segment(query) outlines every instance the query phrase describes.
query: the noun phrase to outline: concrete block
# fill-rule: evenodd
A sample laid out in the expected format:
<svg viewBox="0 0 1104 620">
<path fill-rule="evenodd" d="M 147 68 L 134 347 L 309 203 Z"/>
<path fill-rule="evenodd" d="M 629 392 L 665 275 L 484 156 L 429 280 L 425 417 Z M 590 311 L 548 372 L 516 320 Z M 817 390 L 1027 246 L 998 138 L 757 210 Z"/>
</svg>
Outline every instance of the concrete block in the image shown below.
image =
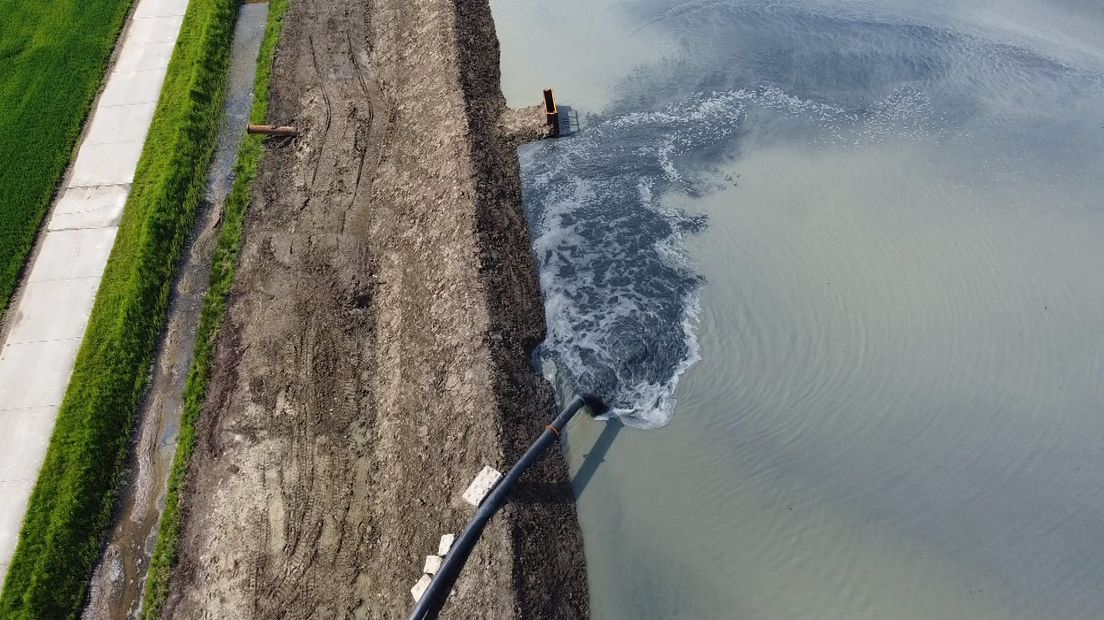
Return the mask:
<svg viewBox="0 0 1104 620">
<path fill-rule="evenodd" d="M 79 279 L 46 281 L 29 283 L 16 307 L 11 329 L 5 342 L 9 346 L 28 343 L 69 339 L 80 339 L 83 335 L 99 284 L 98 278 L 83 278 Z"/>
<path fill-rule="evenodd" d="M 162 41 L 149 43 L 128 43 L 122 48 L 114 70 L 121 72 L 127 72 L 167 68 L 175 45 L 173 41 Z"/>
<path fill-rule="evenodd" d="M 465 501 L 474 506 L 478 507 L 498 481 L 502 478 L 502 474 L 495 469 L 489 466 L 485 466 L 479 473 L 465 491 L 462 496 Z"/>
<path fill-rule="evenodd" d="M 0 351 L 0 582 L 6 574 L 32 490 L 41 465 L 93 302 L 144 143 L 189 0 L 138 0 L 115 64 L 73 164 L 68 184 L 54 207 L 41 250 L 29 272 L 28 284 L 18 303 L 8 310 L 12 326 Z"/>
<path fill-rule="evenodd" d="M 64 191 L 55 207 L 47 229 L 52 231 L 70 229 L 116 227 L 121 218 L 128 195 L 128 186 L 110 185 L 112 186 L 70 188 Z"/>
<path fill-rule="evenodd" d="M 148 133 L 154 114 L 156 103 L 142 103 L 138 104 L 111 106 L 100 106 L 94 114 L 83 143 L 85 145 L 140 141 L 144 142 Z"/>
<path fill-rule="evenodd" d="M 442 556 L 446 556 L 451 549 L 456 537 L 454 534 L 446 534 L 441 537 L 438 550 L 437 555 Z"/>
<path fill-rule="evenodd" d="M 183 16 L 188 6 L 188 0 L 140 0 L 134 14 L 134 20 L 152 17 Z"/>
<path fill-rule="evenodd" d="M 47 406 L 58 407 L 64 395 L 80 341 L 73 339 L 21 344 L 7 344 L 0 355 L 0 411 Z"/>
<path fill-rule="evenodd" d="M 443 557 L 436 555 L 428 555 L 426 557 L 423 569 L 423 573 L 431 575 L 435 574 L 439 569 L 443 561 Z"/>
<path fill-rule="evenodd" d="M 44 238 L 41 250 L 34 260 L 28 279 L 30 283 L 102 277 L 105 266 L 116 236 L 117 228 L 105 228 L 77 229 L 68 230 L 48 231 Z M 51 312 L 59 312 L 61 308 L 54 308 Z"/>
<path fill-rule="evenodd" d="M 80 148 L 74 165 L 69 187 L 85 187 L 89 186 L 130 184 L 133 180 L 137 163 L 141 154 L 144 142 L 138 139 L 137 141 L 89 145 L 84 145 Z"/>
<path fill-rule="evenodd" d="M 167 65 L 163 67 L 140 71 L 115 71 L 110 75 L 104 90 L 99 99 L 98 106 L 129 105 L 147 103 L 157 103 L 167 70 Z"/>
<path fill-rule="evenodd" d="M 432 579 L 429 575 L 423 574 L 421 577 L 411 589 L 412 596 L 415 602 L 418 602 L 430 584 Z"/>
</svg>

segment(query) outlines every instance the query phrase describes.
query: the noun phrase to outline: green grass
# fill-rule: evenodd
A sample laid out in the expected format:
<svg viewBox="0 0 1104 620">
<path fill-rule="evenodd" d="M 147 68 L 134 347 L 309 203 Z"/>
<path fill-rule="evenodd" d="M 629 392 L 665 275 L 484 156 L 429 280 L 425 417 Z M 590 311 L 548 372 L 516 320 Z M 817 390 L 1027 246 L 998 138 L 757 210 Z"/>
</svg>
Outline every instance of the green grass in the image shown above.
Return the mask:
<svg viewBox="0 0 1104 620">
<path fill-rule="evenodd" d="M 105 72 L 110 55 L 132 0 L 0 0 L 0 109 L 0 187 L 5 188 L 0 194 L 0 318 L 4 314 L 50 200 L 71 158 L 75 144 Z"/>
<path fill-rule="evenodd" d="M 236 0 L 192 0 L 189 6 L 116 239 L 28 509 L 0 599 L 0 618 L 76 618 L 82 610 L 91 573 L 99 557 L 121 475 L 127 461 L 130 437 L 156 349 L 158 337 L 165 324 L 172 279 L 202 197 L 220 119 L 233 27 L 238 6 Z M 21 1 L 18 6 L 56 3 Z"/>
<path fill-rule="evenodd" d="M 239 154 L 235 172 L 235 181 L 226 204 L 214 257 L 209 288 L 206 295 L 197 335 L 195 355 L 187 383 L 176 453 L 169 479 L 166 505 L 161 519 L 157 545 L 152 557 L 144 594 L 143 617 L 153 619 L 158 617 L 168 592 L 170 571 L 177 558 L 177 545 L 183 518 L 181 501 L 187 485 L 187 472 L 195 444 L 195 425 L 202 408 L 208 384 L 217 335 L 223 319 L 228 294 L 236 269 L 243 223 L 251 198 L 251 188 L 262 153 L 262 137 L 247 136 Z M 265 35 L 260 51 L 254 90 L 256 94 L 251 113 L 251 122 L 261 124 L 266 120 L 273 57 L 288 0 L 271 0 Z"/>
</svg>

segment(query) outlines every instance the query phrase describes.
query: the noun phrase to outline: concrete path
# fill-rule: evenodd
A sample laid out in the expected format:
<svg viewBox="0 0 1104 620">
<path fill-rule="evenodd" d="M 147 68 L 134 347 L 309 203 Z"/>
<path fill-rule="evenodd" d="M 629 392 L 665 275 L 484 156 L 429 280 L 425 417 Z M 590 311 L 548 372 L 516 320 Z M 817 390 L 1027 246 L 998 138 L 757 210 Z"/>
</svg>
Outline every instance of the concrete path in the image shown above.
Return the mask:
<svg viewBox="0 0 1104 620">
<path fill-rule="evenodd" d="M 114 239 L 188 2 L 184 0 L 139 0 L 123 39 L 117 61 L 96 104 L 88 129 L 45 229 L 40 250 L 25 274 L 23 292 L 9 310 L 11 325 L 0 351 L 0 581 L 6 574 L 33 486 L 36 481 Z"/>
</svg>

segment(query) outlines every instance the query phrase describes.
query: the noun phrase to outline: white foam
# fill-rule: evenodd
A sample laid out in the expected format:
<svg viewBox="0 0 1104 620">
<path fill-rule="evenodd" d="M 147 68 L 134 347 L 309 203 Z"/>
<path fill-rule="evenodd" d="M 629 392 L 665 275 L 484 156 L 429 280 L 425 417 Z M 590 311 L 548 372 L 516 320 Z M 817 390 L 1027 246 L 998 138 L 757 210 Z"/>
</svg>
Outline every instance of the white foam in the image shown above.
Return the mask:
<svg viewBox="0 0 1104 620">
<path fill-rule="evenodd" d="M 668 423 L 673 415 L 679 378 L 701 358 L 695 332 L 699 310 L 698 289 L 701 284 L 686 253 L 683 229 L 688 215 L 659 206 L 663 194 L 672 190 L 701 191 L 693 169 L 683 169 L 683 157 L 732 141 L 750 108 L 778 112 L 821 129 L 826 139 L 842 144 L 872 142 L 888 137 L 921 136 L 931 127 L 928 97 L 916 90 L 900 90 L 868 110 L 858 112 L 795 97 L 774 86 L 694 94 L 659 111 L 627 113 L 601 121 L 571 139 L 529 150 L 522 158 L 534 252 L 541 266 L 540 279 L 545 302 L 548 333 L 541 351 L 569 375 L 576 389 L 597 389 L 626 424 L 651 429 Z M 673 349 L 681 355 L 676 361 L 665 358 Z"/>
</svg>

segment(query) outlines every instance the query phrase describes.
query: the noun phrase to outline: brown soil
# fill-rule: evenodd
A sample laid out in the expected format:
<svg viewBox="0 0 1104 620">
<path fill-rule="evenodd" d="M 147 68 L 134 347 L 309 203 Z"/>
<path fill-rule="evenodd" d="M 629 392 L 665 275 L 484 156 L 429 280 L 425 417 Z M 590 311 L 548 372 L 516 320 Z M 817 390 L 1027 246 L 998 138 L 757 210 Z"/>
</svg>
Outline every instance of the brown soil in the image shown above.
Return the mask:
<svg viewBox="0 0 1104 620">
<path fill-rule="evenodd" d="M 543 312 L 520 201 L 516 145 L 543 132 L 540 110 L 507 111 L 499 89 L 498 48 L 487 0 L 293 0 L 276 56 L 270 122 L 297 125 L 304 133 L 292 142 L 271 141 L 266 149 L 245 229 L 241 262 L 220 339 L 189 477 L 186 518 L 166 612 L 169 617 L 404 617 L 413 603 L 409 591 L 441 534 L 460 531 L 473 511 L 458 495 L 485 463 L 506 470 L 555 412 L 550 388 L 529 367 L 529 351 L 543 336 Z M 582 545 L 562 456 L 557 449 L 523 479 L 510 504 L 490 523 L 443 613 L 458 618 L 578 618 L 588 614 Z"/>
</svg>

